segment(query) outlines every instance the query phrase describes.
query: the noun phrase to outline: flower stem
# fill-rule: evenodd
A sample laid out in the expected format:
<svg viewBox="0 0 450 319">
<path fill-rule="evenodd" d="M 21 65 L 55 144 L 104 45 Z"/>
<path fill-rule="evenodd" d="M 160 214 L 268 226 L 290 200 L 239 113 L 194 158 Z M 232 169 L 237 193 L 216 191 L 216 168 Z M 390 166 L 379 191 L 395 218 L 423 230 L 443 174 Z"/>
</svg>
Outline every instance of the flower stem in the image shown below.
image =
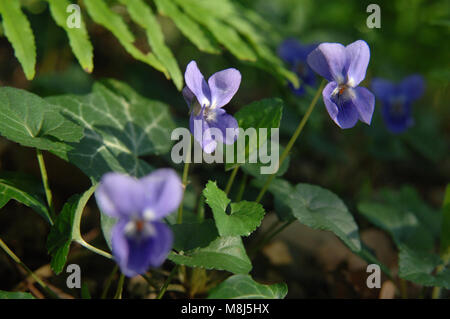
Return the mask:
<svg viewBox="0 0 450 319">
<path fill-rule="evenodd" d="M 229 191 L 230 191 L 233 184 L 235 178 L 239 169 L 239 165 L 237 165 L 233 170 L 230 176 L 226 186 L 225 191 L 226 195 L 228 195 Z"/>
<path fill-rule="evenodd" d="M 183 215 L 183 205 L 184 195 L 187 185 L 187 181 L 188 177 L 189 167 L 191 159 L 192 138 L 192 135 L 191 137 L 187 153 L 186 154 L 184 167 L 183 171 L 182 182 L 183 189 L 182 192 L 182 198 L 179 208 L 178 206 L 177 219 L 177 223 L 180 224 L 182 223 Z"/>
<path fill-rule="evenodd" d="M 106 297 L 112 282 L 114 277 L 116 274 L 118 270 L 118 266 L 116 265 L 115 265 L 105 284 L 103 291 L 101 295 L 101 299 L 105 299 Z"/>
<path fill-rule="evenodd" d="M 12 251 L 11 250 L 1 238 L 0 241 L 0 246 L 11 258 L 12 259 L 23 268 L 24 268 L 27 273 L 53 298 L 59 298 L 39 277 L 21 261 L 19 257 Z"/>
<path fill-rule="evenodd" d="M 125 278 L 124 274 L 121 274 L 119 280 L 116 292 L 114 296 L 114 299 L 122 299 L 122 295 L 124 282 Z"/>
<path fill-rule="evenodd" d="M 236 197 L 235 202 L 240 202 L 242 199 L 245 189 L 247 183 L 248 175 L 245 173 L 244 173 L 237 196 Z"/>
<path fill-rule="evenodd" d="M 156 298 L 158 299 L 162 299 L 167 289 L 169 284 L 177 272 L 179 266 L 177 265 L 175 265 L 175 266 L 172 270 L 168 277 L 164 283 L 159 293 Z"/>
<path fill-rule="evenodd" d="M 304 127 L 312 112 L 313 111 L 325 84 L 325 80 L 322 81 L 316 92 L 316 93 L 307 110 L 296 130 L 289 141 L 285 149 L 280 158 L 278 166 L 279 168 L 288 155 L 294 144 L 300 135 Z M 276 173 L 274 173 L 269 176 L 259 194 L 255 202 L 260 202 L 271 183 L 273 179 L 276 175 Z"/>
<path fill-rule="evenodd" d="M 47 202 L 52 220 L 55 219 L 55 210 L 53 204 L 52 193 L 49 186 L 48 177 L 46 168 L 43 156 L 43 154 L 40 149 L 36 149 L 36 152 L 40 170 L 43 184 L 45 191 Z"/>
</svg>

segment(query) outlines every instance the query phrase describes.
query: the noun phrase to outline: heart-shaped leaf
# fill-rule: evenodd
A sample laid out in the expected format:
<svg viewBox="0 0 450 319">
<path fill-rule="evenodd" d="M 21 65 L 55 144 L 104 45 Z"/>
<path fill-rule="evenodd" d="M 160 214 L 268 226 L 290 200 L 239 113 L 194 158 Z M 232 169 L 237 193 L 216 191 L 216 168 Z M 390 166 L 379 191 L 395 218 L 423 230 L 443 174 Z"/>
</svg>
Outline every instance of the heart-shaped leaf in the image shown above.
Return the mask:
<svg viewBox="0 0 450 319">
<path fill-rule="evenodd" d="M 288 291 L 287 289 L 287 285 L 283 283 L 268 285 L 261 284 L 255 281 L 248 275 L 233 275 L 211 290 L 208 297 L 210 299 L 283 299 L 286 295 Z"/>
<path fill-rule="evenodd" d="M 227 208 L 230 201 L 224 192 L 218 188 L 215 182 L 209 181 L 203 192 L 206 199 L 206 203 L 211 207 L 219 234 L 222 236 L 248 236 L 260 225 L 265 213 L 264 209 L 261 204 L 255 202 L 241 201 L 230 205 L 231 210 L 230 214 L 227 214 Z"/>
</svg>

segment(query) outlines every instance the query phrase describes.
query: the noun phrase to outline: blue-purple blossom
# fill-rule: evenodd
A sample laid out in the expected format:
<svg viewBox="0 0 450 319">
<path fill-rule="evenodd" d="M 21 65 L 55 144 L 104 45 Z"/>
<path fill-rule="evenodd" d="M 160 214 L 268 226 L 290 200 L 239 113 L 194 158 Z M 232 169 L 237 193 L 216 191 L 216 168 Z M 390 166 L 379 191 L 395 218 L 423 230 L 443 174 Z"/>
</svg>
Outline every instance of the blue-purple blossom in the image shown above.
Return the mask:
<svg viewBox="0 0 450 319">
<path fill-rule="evenodd" d="M 384 79 L 378 78 L 372 80 L 371 88 L 375 95 L 383 104 L 381 111 L 384 121 L 389 131 L 393 133 L 400 133 L 411 127 L 414 123 L 412 115 L 412 102 L 421 97 L 424 91 L 424 79 L 419 75 L 412 75 L 403 79 L 400 83 L 396 84 Z"/>
<path fill-rule="evenodd" d="M 358 86 L 365 77 L 370 57 L 370 51 L 369 47 L 365 41 L 359 40 L 347 46 L 337 43 L 322 43 L 308 55 L 307 61 L 310 67 L 320 75 L 329 81 L 322 92 L 324 102 L 329 115 L 336 124 L 343 129 L 350 128 L 356 125 L 358 120 L 370 125 L 375 105 L 375 97 L 370 91 L 363 87 Z"/>
<path fill-rule="evenodd" d="M 175 171 L 171 169 L 159 169 L 140 179 L 117 173 L 108 173 L 103 176 L 95 194 L 98 205 L 102 212 L 118 220 L 112 231 L 111 243 L 113 255 L 123 274 L 130 277 L 145 273 L 149 267 L 158 267 L 163 263 L 172 247 L 173 239 L 172 231 L 160 220 L 178 208 L 182 198 L 182 183 Z"/>
<path fill-rule="evenodd" d="M 238 124 L 235 118 L 227 113 L 222 107 L 230 101 L 237 91 L 240 85 L 241 79 L 241 74 L 237 69 L 231 68 L 214 73 L 206 82 L 195 61 L 191 61 L 187 66 L 185 73 L 185 81 L 187 86 L 183 90 L 183 95 L 190 109 L 191 114 L 190 119 L 190 130 L 197 142 L 199 142 L 205 153 L 212 153 L 217 146 L 217 142 L 221 142 L 227 144 L 233 144 L 237 138 L 237 134 L 226 134 L 228 129 L 238 130 Z M 216 129 L 219 134 L 214 134 L 211 129 Z"/>
<path fill-rule="evenodd" d="M 308 54 L 312 52 L 317 46 L 316 44 L 308 45 L 303 45 L 298 41 L 294 39 L 287 39 L 278 47 L 278 54 L 289 66 L 291 71 L 297 74 L 301 81 L 299 88 L 295 88 L 290 82 L 289 86 L 294 93 L 299 96 L 303 95 L 305 92 L 305 85 L 313 87 L 316 83 L 316 76 L 312 69 L 308 66 L 307 62 L 307 58 Z"/>
</svg>

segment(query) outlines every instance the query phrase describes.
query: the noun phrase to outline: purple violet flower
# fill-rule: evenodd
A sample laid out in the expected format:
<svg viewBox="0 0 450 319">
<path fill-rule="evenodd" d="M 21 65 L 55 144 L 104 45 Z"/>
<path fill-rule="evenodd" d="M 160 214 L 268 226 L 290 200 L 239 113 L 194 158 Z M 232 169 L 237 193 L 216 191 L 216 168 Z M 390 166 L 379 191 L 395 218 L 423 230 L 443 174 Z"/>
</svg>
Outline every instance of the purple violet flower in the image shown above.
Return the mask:
<svg viewBox="0 0 450 319">
<path fill-rule="evenodd" d="M 324 102 L 329 115 L 336 124 L 343 129 L 354 127 L 358 120 L 370 125 L 375 105 L 375 97 L 368 89 L 358 86 L 365 77 L 370 57 L 370 51 L 369 47 L 365 41 L 358 40 L 345 47 L 341 44 L 337 43 L 322 43 L 308 55 L 307 62 L 312 69 L 320 75 L 329 81 L 322 92 Z"/>
<path fill-rule="evenodd" d="M 175 171 L 171 169 L 159 169 L 139 180 L 129 176 L 117 173 L 108 173 L 103 176 L 95 194 L 98 205 L 102 212 L 118 220 L 112 231 L 112 253 L 123 274 L 130 277 L 145 273 L 149 267 L 158 267 L 163 263 L 172 247 L 173 239 L 172 231 L 160 220 L 176 209 L 180 204 L 182 197 L 182 183 Z"/>
<path fill-rule="evenodd" d="M 305 94 L 305 85 L 313 87 L 316 83 L 316 76 L 312 69 L 308 66 L 307 62 L 307 58 L 308 54 L 312 52 L 317 46 L 316 44 L 308 45 L 304 45 L 295 39 L 287 39 L 278 47 L 278 55 L 288 64 L 290 68 L 301 80 L 300 87 L 296 89 L 290 82 L 289 86 L 295 95 L 301 96 Z"/>
<path fill-rule="evenodd" d="M 185 73 L 185 81 L 187 86 L 183 90 L 183 95 L 190 109 L 191 114 L 190 119 L 190 130 L 196 141 L 198 141 L 205 153 L 212 153 L 215 149 L 217 145 L 217 141 L 227 144 L 233 144 L 237 138 L 238 123 L 234 117 L 226 113 L 223 107 L 230 101 L 237 91 L 240 85 L 241 79 L 241 74 L 237 69 L 231 68 L 214 73 L 206 82 L 195 61 L 191 61 L 187 66 Z M 236 131 L 236 135 L 226 135 L 227 129 L 232 129 Z M 219 134 L 214 134 L 213 130 L 209 129 L 216 129 Z"/>
<path fill-rule="evenodd" d="M 372 80 L 371 88 L 378 99 L 382 101 L 383 106 L 381 111 L 385 124 L 389 131 L 396 134 L 401 133 L 406 130 L 414 124 L 414 121 L 412 115 L 412 102 L 421 97 L 424 91 L 424 79 L 419 75 L 412 75 L 403 79 L 400 83 L 396 84 L 386 80 L 378 78 Z"/>
</svg>

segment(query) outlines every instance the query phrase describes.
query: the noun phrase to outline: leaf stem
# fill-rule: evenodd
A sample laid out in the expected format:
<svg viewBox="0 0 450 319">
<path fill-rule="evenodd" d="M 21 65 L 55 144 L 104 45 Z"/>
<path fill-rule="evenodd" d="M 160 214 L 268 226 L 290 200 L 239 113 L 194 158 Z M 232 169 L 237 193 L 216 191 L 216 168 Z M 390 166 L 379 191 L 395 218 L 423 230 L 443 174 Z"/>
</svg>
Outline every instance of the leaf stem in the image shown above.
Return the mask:
<svg viewBox="0 0 450 319">
<path fill-rule="evenodd" d="M 184 196 L 187 185 L 187 181 L 188 177 L 189 167 L 191 159 L 191 155 L 192 141 L 193 137 L 191 136 L 187 153 L 186 154 L 184 168 L 183 170 L 182 183 L 183 188 L 182 193 L 182 198 L 179 208 L 178 206 L 177 218 L 177 222 L 178 224 L 182 223 L 183 215 L 183 206 Z"/>
<path fill-rule="evenodd" d="M 167 289 L 169 284 L 175 275 L 179 267 L 179 265 L 175 265 L 168 277 L 164 283 L 159 293 L 156 298 L 158 299 L 162 299 Z"/>
<path fill-rule="evenodd" d="M 122 295 L 124 282 L 125 278 L 124 274 L 121 273 L 118 284 L 116 292 L 114 296 L 114 299 L 122 299 Z"/>
<path fill-rule="evenodd" d="M 437 286 L 436 285 L 433 289 L 432 294 L 432 299 L 439 299 L 440 297 L 442 288 Z M 445 269 L 445 268 L 448 263 L 450 258 L 446 258 L 444 261 L 444 264 L 440 265 L 436 268 L 436 274 L 438 274 Z"/>
<path fill-rule="evenodd" d="M 59 298 L 42 280 L 29 268 L 23 263 L 20 259 L 6 244 L 1 238 L 0 240 L 0 246 L 10 257 L 14 261 L 22 267 L 50 296 L 57 299 Z"/>
<path fill-rule="evenodd" d="M 44 188 L 48 206 L 50 211 L 51 219 L 54 220 L 56 216 L 55 213 L 55 209 L 53 203 L 52 193 L 49 185 L 47 172 L 44 160 L 42 151 L 38 149 L 36 149 L 36 153 L 38 161 L 42 179 L 42 181 Z"/>
<path fill-rule="evenodd" d="M 112 255 L 102 250 L 91 245 L 85 241 L 81 238 L 77 238 L 76 241 L 78 243 L 84 247 L 92 251 L 93 252 L 102 256 L 109 259 L 113 259 Z"/>
<path fill-rule="evenodd" d="M 230 191 L 233 184 L 235 178 L 239 169 L 239 165 L 238 165 L 236 166 L 235 166 L 230 176 L 226 186 L 225 191 L 226 195 L 228 195 L 229 191 Z"/>
<path fill-rule="evenodd" d="M 289 141 L 285 149 L 280 158 L 278 166 L 279 168 L 288 155 L 294 144 L 300 135 L 305 125 L 316 105 L 323 88 L 325 84 L 325 80 L 322 81 L 316 92 L 316 93 L 307 110 L 305 114 L 299 124 L 296 130 Z M 260 202 L 271 183 L 273 179 L 276 175 L 276 173 L 274 173 L 269 176 L 259 194 L 255 202 Z"/>
</svg>

